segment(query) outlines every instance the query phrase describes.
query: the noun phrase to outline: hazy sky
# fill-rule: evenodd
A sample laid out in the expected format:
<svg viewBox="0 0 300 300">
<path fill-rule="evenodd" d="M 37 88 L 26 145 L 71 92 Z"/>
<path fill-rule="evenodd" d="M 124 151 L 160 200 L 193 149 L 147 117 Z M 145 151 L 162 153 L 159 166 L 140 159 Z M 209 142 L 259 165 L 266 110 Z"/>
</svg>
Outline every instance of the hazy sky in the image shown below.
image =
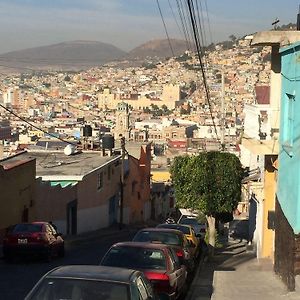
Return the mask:
<svg viewBox="0 0 300 300">
<path fill-rule="evenodd" d="M 112 44 L 124 50 L 129 50 L 151 39 L 166 37 L 156 0 L 0 0 L 0 53 L 21 49 L 73 40 L 95 40 Z M 258 31 L 267 30 L 272 28 L 271 24 L 277 16 L 280 20 L 280 24 L 295 23 L 300 1 L 291 0 L 198 0 L 198 7 L 203 7 L 204 26 L 206 30 L 207 41 L 211 42 L 208 23 L 212 34 L 212 41 L 219 41 L 227 39 L 230 34 L 240 36 Z M 178 14 L 176 0 L 159 0 L 170 37 L 183 38 L 176 23 L 169 5 L 170 2 L 178 22 L 181 23 Z"/>
</svg>

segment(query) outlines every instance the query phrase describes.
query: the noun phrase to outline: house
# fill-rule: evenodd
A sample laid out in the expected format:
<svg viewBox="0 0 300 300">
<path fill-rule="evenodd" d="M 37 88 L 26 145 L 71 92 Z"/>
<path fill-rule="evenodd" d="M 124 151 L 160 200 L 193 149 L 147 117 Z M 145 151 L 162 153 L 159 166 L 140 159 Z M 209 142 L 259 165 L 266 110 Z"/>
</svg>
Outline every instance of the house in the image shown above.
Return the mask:
<svg viewBox="0 0 300 300">
<path fill-rule="evenodd" d="M 256 178 L 249 177 L 244 179 L 243 191 L 244 199 L 250 203 L 249 212 L 249 235 L 257 254 L 258 259 L 268 259 L 272 264 L 276 263 L 275 250 L 274 245 L 275 241 L 274 222 L 277 179 L 277 157 L 279 152 L 278 147 L 280 102 L 281 92 L 281 65 L 279 49 L 280 45 L 285 44 L 290 44 L 294 41 L 300 38 L 300 32 L 282 31 L 279 32 L 273 31 L 255 33 L 250 44 L 253 46 L 272 46 L 271 57 L 271 84 L 269 89 L 267 86 L 255 86 L 256 101 L 252 104 L 246 104 L 244 108 L 245 119 L 244 126 L 244 133 L 240 147 L 241 151 L 241 161 L 244 167 L 248 167 L 250 171 L 259 170 L 259 176 Z"/>
<path fill-rule="evenodd" d="M 245 119 L 245 134 L 240 145 L 242 163 L 253 170 L 258 168 L 260 175 L 256 178 L 249 178 L 244 180 L 244 186 L 250 202 L 256 207 L 256 224 L 253 236 L 256 243 L 257 258 L 262 259 L 271 259 L 276 273 L 282 278 L 290 290 L 295 289 L 295 277 L 299 272 L 300 265 L 297 261 L 299 245 L 295 222 L 295 217 L 299 201 L 297 190 L 299 183 L 297 179 L 298 170 L 297 159 L 290 163 L 293 158 L 286 153 L 292 150 L 289 144 L 297 139 L 297 127 L 292 126 L 290 122 L 294 106 L 285 107 L 288 103 L 293 105 L 297 102 L 293 98 L 297 93 L 290 91 L 292 85 L 295 84 L 297 64 L 292 58 L 296 56 L 291 49 L 296 41 L 300 41 L 300 31 L 268 31 L 256 33 L 252 38 L 251 46 L 272 46 L 271 59 L 271 81 L 269 103 L 269 108 L 267 98 L 262 96 L 264 87 L 256 96 L 260 95 L 261 101 L 244 108 L 252 115 L 252 121 Z M 287 46 L 289 51 L 280 50 L 280 46 Z M 280 60 L 284 52 L 288 56 Z M 282 142 L 288 140 L 287 147 Z M 251 215 L 251 205 L 249 210 Z M 277 158 L 279 155 L 279 164 Z"/>
<path fill-rule="evenodd" d="M 120 188 L 121 160 L 121 155 L 103 156 L 100 151 L 92 151 L 84 152 L 72 155 L 67 155 L 61 151 L 49 151 L 30 152 L 25 152 L 7 159 L 7 163 L 15 164 L 19 161 L 33 160 L 36 161 L 36 176 L 35 196 L 33 201 L 34 219 L 43 220 L 52 220 L 56 225 L 59 231 L 65 234 L 76 234 L 90 231 L 106 227 L 119 220 L 119 211 L 118 207 Z M 26 176 L 25 172 L 22 176 Z"/>
<path fill-rule="evenodd" d="M 0 160 L 0 238 L 0 244 L 2 244 L 2 239 L 6 228 L 11 225 L 16 223 L 30 221 L 35 219 L 34 203 L 35 191 L 36 162 L 34 158 L 25 158 L 17 155 L 13 161 L 9 158 Z"/>
<path fill-rule="evenodd" d="M 280 49 L 282 70 L 281 68 L 282 80 L 281 105 L 280 130 L 280 137 L 279 142 L 280 146 L 279 157 L 278 185 L 276 203 L 276 225 L 275 248 L 275 271 L 279 274 L 290 290 L 295 290 L 295 280 L 296 276 L 300 277 L 300 233 L 300 170 L 300 118 L 298 114 L 300 106 L 300 36 L 297 42 Z"/>
<path fill-rule="evenodd" d="M 151 153 L 151 143 L 138 143 L 132 144 L 132 143 L 125 147 L 128 153 L 125 161 L 127 164 L 124 186 L 124 213 L 123 220 L 125 224 L 129 224 L 146 221 L 151 218 L 150 186 Z"/>
</svg>

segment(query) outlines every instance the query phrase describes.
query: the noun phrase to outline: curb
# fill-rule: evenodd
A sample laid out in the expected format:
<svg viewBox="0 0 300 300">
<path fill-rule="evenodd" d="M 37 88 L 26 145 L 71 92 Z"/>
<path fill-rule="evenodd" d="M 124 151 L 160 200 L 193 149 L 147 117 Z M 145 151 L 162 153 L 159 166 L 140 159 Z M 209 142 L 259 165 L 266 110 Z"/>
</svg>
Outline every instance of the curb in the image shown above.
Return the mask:
<svg viewBox="0 0 300 300">
<path fill-rule="evenodd" d="M 195 290 L 194 286 L 197 284 L 198 276 L 199 274 L 202 270 L 205 260 L 205 256 L 203 255 L 201 255 L 197 269 L 194 275 L 194 277 L 192 283 L 191 283 L 187 294 L 186 295 L 185 300 L 192 300 L 193 298 L 193 294 Z"/>
</svg>

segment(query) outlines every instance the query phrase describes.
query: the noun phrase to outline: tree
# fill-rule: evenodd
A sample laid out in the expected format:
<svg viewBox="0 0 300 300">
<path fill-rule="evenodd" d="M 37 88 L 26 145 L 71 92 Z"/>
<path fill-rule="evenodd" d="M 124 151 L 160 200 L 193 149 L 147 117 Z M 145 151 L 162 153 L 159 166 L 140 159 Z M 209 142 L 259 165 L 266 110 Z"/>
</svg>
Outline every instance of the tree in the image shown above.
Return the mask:
<svg viewBox="0 0 300 300">
<path fill-rule="evenodd" d="M 198 209 L 206 215 L 209 228 L 209 242 L 210 256 L 213 256 L 214 252 L 216 231 L 215 228 L 216 217 L 218 214 L 232 212 L 236 208 L 241 196 L 241 183 L 243 172 L 239 159 L 233 154 L 221 152 L 203 152 L 196 156 L 182 156 L 176 157 L 171 167 L 171 175 L 175 190 L 176 201 L 181 207 L 194 209 Z"/>
</svg>

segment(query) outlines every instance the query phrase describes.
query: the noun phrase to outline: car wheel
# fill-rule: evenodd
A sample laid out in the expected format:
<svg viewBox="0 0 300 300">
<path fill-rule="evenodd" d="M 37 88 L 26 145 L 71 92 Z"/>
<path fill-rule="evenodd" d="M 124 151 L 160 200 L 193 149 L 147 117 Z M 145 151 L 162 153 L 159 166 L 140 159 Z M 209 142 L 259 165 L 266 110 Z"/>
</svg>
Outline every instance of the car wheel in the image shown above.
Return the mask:
<svg viewBox="0 0 300 300">
<path fill-rule="evenodd" d="M 65 255 L 65 248 L 63 243 L 62 245 L 59 249 L 58 254 L 59 257 L 64 257 Z"/>
</svg>

